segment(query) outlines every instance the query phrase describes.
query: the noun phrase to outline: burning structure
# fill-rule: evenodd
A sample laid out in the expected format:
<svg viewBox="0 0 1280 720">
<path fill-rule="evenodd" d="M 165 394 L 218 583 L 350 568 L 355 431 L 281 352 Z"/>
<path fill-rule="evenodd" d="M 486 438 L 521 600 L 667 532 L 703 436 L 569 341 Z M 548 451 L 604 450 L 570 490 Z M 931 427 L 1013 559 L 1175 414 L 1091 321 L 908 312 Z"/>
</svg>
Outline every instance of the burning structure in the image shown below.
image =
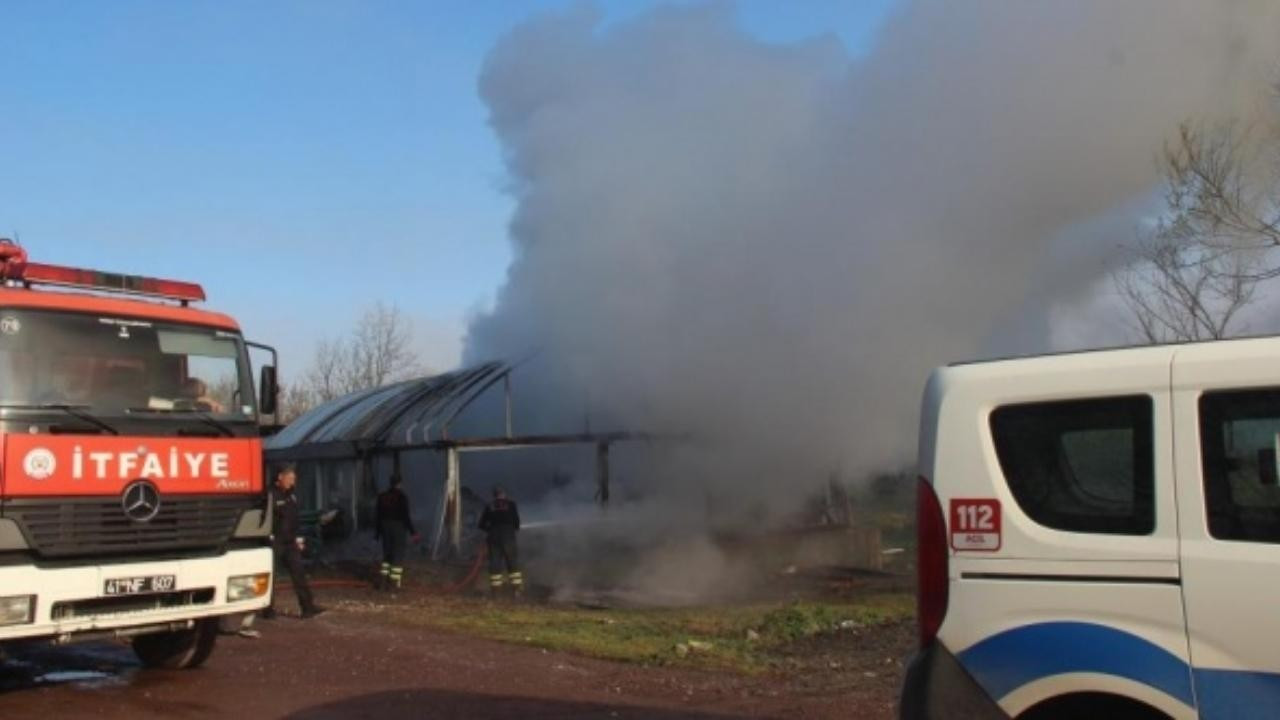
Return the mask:
<svg viewBox="0 0 1280 720">
<path fill-rule="evenodd" d="M 744 529 L 740 526 L 672 525 L 660 533 L 652 532 L 651 495 L 630 495 L 642 501 L 611 504 L 611 458 L 616 446 L 639 446 L 642 455 L 661 442 L 680 444 L 691 440 L 620 430 L 517 434 L 513 408 L 512 366 L 494 361 L 439 376 L 415 379 L 338 398 L 307 413 L 268 441 L 267 458 L 270 463 L 294 462 L 298 467 L 300 497 L 308 510 L 341 514 L 342 536 L 371 527 L 374 499 L 395 473 L 405 479 L 404 489 L 413 497 L 417 524 L 428 529 L 432 555 L 437 558 L 471 554 L 468 542 L 486 487 L 500 476 L 503 483 L 532 494 L 533 521 L 525 526 L 533 577 L 561 596 L 606 592 L 628 592 L 640 601 L 678 602 L 730 593 L 717 573 L 681 571 L 657 584 L 646 580 L 643 591 L 635 589 L 637 576 L 662 577 L 664 566 L 697 568 L 701 565 L 723 569 L 731 556 L 758 555 L 763 542 L 772 549 L 774 565 L 785 565 L 797 559 L 824 564 L 855 562 L 864 567 L 879 566 L 879 536 L 854 529 L 847 495 L 833 482 L 821 508 L 809 518 L 810 527 Z M 551 463 L 545 454 L 496 468 L 479 461 L 471 486 L 464 484 L 463 459 L 522 451 L 553 451 Z M 592 495 L 589 502 L 575 502 L 556 492 L 574 481 L 565 468 L 573 466 L 574 452 L 579 465 L 590 466 Z M 733 572 L 744 577 L 761 559 L 756 557 Z"/>
<path fill-rule="evenodd" d="M 271 463 L 295 462 L 299 468 L 300 491 L 305 507 L 315 510 L 337 509 L 346 515 L 350 532 L 370 525 L 376 493 L 387 486 L 392 473 L 411 480 L 406 487 L 420 499 L 430 497 L 432 488 L 438 486 L 431 522 L 434 552 L 438 557 L 446 545 L 456 553 L 461 547 L 466 500 L 476 494 L 463 492 L 461 459 L 463 454 L 563 446 L 591 446 L 596 456 L 596 498 L 605 505 L 610 497 L 609 468 L 610 447 L 617 442 L 647 439 L 641 435 L 621 431 L 565 434 L 516 435 L 513 429 L 511 367 L 505 363 L 491 362 L 441 375 L 409 380 L 340 397 L 308 412 L 267 442 L 267 460 Z M 454 425 L 486 392 L 501 386 L 505 421 L 499 434 L 457 436 Z"/>
</svg>

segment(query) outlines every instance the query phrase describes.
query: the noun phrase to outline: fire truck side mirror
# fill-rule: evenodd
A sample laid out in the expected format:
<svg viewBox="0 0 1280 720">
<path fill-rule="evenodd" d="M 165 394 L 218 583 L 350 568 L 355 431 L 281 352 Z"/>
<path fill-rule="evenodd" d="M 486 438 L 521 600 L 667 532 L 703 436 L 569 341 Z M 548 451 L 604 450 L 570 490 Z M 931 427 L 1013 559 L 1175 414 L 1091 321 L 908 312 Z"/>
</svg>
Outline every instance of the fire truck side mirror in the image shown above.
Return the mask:
<svg viewBox="0 0 1280 720">
<path fill-rule="evenodd" d="M 261 369 L 259 392 L 259 413 L 268 415 L 275 414 L 277 407 L 278 385 L 277 381 L 276 368 L 271 365 L 263 365 Z"/>
</svg>

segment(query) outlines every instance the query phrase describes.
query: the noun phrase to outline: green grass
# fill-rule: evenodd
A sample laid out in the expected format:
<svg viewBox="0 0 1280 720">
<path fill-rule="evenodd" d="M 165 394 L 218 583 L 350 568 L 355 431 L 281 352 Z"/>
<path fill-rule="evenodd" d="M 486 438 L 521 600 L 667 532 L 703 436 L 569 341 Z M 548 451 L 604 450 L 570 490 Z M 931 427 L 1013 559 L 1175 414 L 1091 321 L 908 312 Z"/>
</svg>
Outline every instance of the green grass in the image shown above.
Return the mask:
<svg viewBox="0 0 1280 720">
<path fill-rule="evenodd" d="M 391 609 L 399 621 L 437 627 L 487 638 L 625 662 L 728 669 L 754 673 L 774 666 L 780 661 L 779 652 L 795 642 L 823 634 L 845 632 L 849 623 L 862 627 L 911 618 L 914 611 L 913 599 L 904 593 L 869 596 L 856 602 L 803 601 L 781 604 L 668 609 L 626 609 L 588 610 L 553 606 L 496 604 L 466 600 L 432 600 L 425 604 Z"/>
</svg>

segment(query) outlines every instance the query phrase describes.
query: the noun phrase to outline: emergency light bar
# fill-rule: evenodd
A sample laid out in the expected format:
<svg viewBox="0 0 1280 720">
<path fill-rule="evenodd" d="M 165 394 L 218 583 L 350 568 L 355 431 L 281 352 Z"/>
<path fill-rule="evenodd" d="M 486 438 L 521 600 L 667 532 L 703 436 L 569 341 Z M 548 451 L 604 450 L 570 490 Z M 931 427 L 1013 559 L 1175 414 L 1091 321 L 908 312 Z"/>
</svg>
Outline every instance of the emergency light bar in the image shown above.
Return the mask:
<svg viewBox="0 0 1280 720">
<path fill-rule="evenodd" d="M 207 298 L 200 284 L 179 281 L 121 274 L 28 262 L 26 250 L 9 240 L 0 238 L 0 280 L 19 282 L 28 286 L 38 284 L 148 296 L 181 301 L 184 305 L 192 301 L 203 301 Z"/>
</svg>

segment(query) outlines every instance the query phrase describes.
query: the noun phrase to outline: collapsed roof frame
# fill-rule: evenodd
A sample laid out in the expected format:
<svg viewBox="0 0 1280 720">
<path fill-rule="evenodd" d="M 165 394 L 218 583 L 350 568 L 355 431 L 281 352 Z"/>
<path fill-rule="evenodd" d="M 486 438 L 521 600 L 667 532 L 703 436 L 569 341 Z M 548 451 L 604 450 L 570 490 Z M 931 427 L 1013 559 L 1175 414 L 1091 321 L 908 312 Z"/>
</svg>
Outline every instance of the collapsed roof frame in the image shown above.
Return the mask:
<svg viewBox="0 0 1280 720">
<path fill-rule="evenodd" d="M 517 367 L 503 362 L 490 362 L 436 376 L 412 379 L 339 397 L 312 409 L 266 442 L 265 454 L 268 462 L 325 461 L 359 461 L 364 478 L 371 476 L 373 457 L 390 454 L 398 471 L 401 451 L 430 450 L 446 452 L 446 474 L 433 553 L 438 558 L 446 528 L 449 534 L 449 544 L 455 553 L 460 550 L 462 531 L 461 472 L 460 454 L 466 453 L 574 445 L 596 445 L 596 499 L 602 506 L 609 502 L 609 454 L 612 443 L 654 439 L 647 434 L 627 432 L 519 435 L 513 432 L 511 372 Z M 505 435 L 462 438 L 450 437 L 451 424 L 499 381 L 503 384 Z M 353 491 L 353 523 L 356 497 Z"/>
</svg>

